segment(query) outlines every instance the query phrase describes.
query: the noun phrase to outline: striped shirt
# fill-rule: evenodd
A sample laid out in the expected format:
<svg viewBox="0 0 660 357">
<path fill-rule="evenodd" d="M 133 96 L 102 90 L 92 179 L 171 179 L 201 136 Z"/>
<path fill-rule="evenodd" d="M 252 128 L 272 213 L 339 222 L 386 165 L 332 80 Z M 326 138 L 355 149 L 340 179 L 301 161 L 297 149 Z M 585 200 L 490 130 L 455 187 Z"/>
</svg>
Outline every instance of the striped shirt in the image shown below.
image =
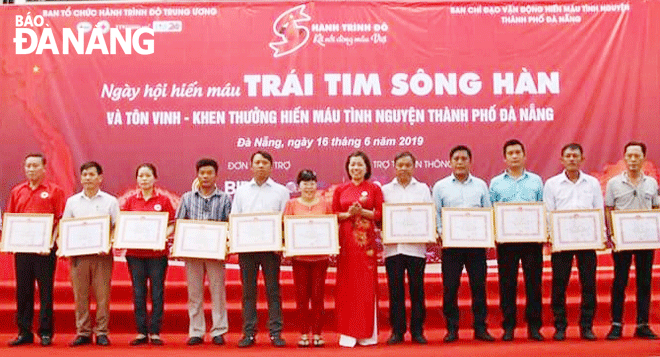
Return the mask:
<svg viewBox="0 0 660 357">
<path fill-rule="evenodd" d="M 222 221 L 227 222 L 231 208 L 231 201 L 228 194 L 227 194 L 217 188 L 210 197 L 203 197 L 199 191 L 195 191 L 187 192 L 182 196 L 180 205 L 176 213 L 176 219 L 183 219 L 205 220 L 218 221 Z"/>
</svg>

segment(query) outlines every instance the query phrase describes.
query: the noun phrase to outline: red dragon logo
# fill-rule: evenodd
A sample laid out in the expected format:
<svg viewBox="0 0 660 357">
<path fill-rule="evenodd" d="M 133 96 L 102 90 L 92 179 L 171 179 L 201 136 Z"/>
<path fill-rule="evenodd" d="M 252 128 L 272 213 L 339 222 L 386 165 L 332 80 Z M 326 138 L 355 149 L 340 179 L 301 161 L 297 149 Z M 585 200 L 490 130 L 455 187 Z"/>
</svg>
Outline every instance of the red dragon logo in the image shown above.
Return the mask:
<svg viewBox="0 0 660 357">
<path fill-rule="evenodd" d="M 284 56 L 294 52 L 303 46 L 308 40 L 310 36 L 310 30 L 301 24 L 311 20 L 311 17 L 304 12 L 306 5 L 303 4 L 292 8 L 284 12 L 277 18 L 273 24 L 273 32 L 279 38 L 269 43 L 269 47 L 273 49 L 275 58 Z"/>
</svg>

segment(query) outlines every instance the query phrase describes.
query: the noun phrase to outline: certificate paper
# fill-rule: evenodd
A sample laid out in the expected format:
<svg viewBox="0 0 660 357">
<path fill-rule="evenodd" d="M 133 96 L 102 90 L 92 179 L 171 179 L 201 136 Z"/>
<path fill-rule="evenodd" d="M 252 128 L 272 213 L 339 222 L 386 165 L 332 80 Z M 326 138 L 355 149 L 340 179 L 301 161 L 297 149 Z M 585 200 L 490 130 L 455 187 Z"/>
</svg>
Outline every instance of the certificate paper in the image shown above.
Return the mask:
<svg viewBox="0 0 660 357">
<path fill-rule="evenodd" d="M 176 223 L 175 235 L 172 254 L 173 257 L 191 258 L 224 260 L 226 257 L 227 233 L 228 224 L 225 222 L 178 219 Z"/>
<path fill-rule="evenodd" d="M 385 203 L 383 206 L 383 244 L 398 243 L 427 243 L 436 241 L 436 224 L 435 220 L 436 214 L 434 203 L 423 203 L 391 204 Z"/>
<path fill-rule="evenodd" d="M 1 250 L 5 252 L 22 253 L 31 253 L 44 254 L 49 253 L 52 247 L 53 228 L 54 214 L 29 214 L 5 213 L 3 217 L 2 242 Z"/>
<path fill-rule="evenodd" d="M 92 217 L 82 218 L 62 219 L 60 222 L 60 241 L 58 252 L 59 256 L 69 256 L 92 255 L 104 253 L 107 254 L 110 250 L 110 216 L 104 216 L 102 217 Z"/>
<path fill-rule="evenodd" d="M 282 213 L 230 214 L 230 228 L 231 232 L 229 241 L 230 251 L 232 253 L 271 251 L 282 251 Z"/>
<path fill-rule="evenodd" d="M 489 248 L 494 247 L 494 234 L 493 211 L 489 208 L 442 208 L 442 244 L 444 248 Z"/>
<path fill-rule="evenodd" d="M 550 218 L 552 226 L 551 232 L 552 246 L 553 252 L 571 250 L 582 250 L 605 249 L 604 237 L 603 210 L 594 210 L 578 210 L 556 211 L 550 213 Z"/>
<path fill-rule="evenodd" d="M 284 216 L 285 236 L 285 256 L 314 255 L 330 255 L 339 253 L 338 232 L 338 225 L 336 215 L 314 215 L 304 216 Z"/>
<path fill-rule="evenodd" d="M 117 228 L 115 236 L 114 247 L 120 249 L 126 248 L 131 249 L 142 249 L 163 250 L 166 244 L 167 226 L 169 215 L 167 212 L 120 212 L 117 221 Z"/>
<path fill-rule="evenodd" d="M 543 243 L 547 241 L 547 235 L 546 220 L 544 204 L 540 202 L 514 203 L 501 203 L 497 202 L 494 207 L 496 227 L 496 241 L 499 243 L 532 242 Z"/>
<path fill-rule="evenodd" d="M 612 217 L 614 251 L 650 249 L 660 249 L 660 210 L 655 210 L 617 210 L 611 211 Z"/>
</svg>

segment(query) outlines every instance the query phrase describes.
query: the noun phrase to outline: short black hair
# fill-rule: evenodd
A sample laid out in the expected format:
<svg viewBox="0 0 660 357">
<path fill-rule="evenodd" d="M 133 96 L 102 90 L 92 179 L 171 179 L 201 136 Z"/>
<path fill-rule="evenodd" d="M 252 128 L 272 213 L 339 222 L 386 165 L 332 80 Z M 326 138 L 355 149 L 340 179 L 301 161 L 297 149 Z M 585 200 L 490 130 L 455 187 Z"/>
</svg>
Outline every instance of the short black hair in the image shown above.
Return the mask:
<svg viewBox="0 0 660 357">
<path fill-rule="evenodd" d="M 561 156 L 563 156 L 565 151 L 568 149 L 575 150 L 579 150 L 580 154 L 583 155 L 584 155 L 582 146 L 580 144 L 576 143 L 570 143 L 565 145 L 564 145 L 561 150 Z"/>
<path fill-rule="evenodd" d="M 397 161 L 402 158 L 406 157 L 410 157 L 414 165 L 416 163 L 416 159 L 412 153 L 408 151 L 404 151 L 397 154 L 394 159 L 394 161 L 395 165 Z"/>
<path fill-rule="evenodd" d="M 297 177 L 296 182 L 298 185 L 303 181 L 317 181 L 317 176 L 315 172 L 309 169 L 303 169 L 298 173 Z"/>
<path fill-rule="evenodd" d="M 525 148 L 523 144 L 517 139 L 513 139 L 506 141 L 503 146 L 503 154 L 506 158 L 506 152 L 508 147 L 510 146 L 514 146 L 519 145 L 521 148 L 524 155 L 525 153 Z"/>
<path fill-rule="evenodd" d="M 451 157 L 452 159 L 454 153 L 458 151 L 466 151 L 470 160 L 472 159 L 472 155 L 471 151 L 468 146 L 462 145 L 457 145 L 450 150 L 449 154 L 449 158 L 451 161 Z"/>
<path fill-rule="evenodd" d="M 273 160 L 272 155 L 266 151 L 262 150 L 260 150 L 253 153 L 250 158 L 250 163 L 252 163 L 254 158 L 256 155 L 260 155 L 270 162 L 271 166 L 273 162 Z"/>
<path fill-rule="evenodd" d="M 202 158 L 196 162 L 196 171 L 199 172 L 200 168 L 207 166 L 210 166 L 214 168 L 216 175 L 218 172 L 218 164 L 214 159 L 206 158 Z"/>
<path fill-rule="evenodd" d="M 627 143 L 624 148 L 624 155 L 627 150 L 628 147 L 633 146 L 637 146 L 641 147 L 642 152 L 645 157 L 646 155 L 646 149 L 647 151 L 646 145 L 642 142 L 635 141 L 631 141 Z"/>
<path fill-rule="evenodd" d="M 365 152 L 359 151 L 355 151 L 348 155 L 348 156 L 345 163 L 345 167 L 346 171 L 350 178 L 349 166 L 350 160 L 353 157 L 361 157 L 363 160 L 366 166 L 367 170 L 365 174 L 365 180 L 368 180 L 371 176 L 371 165 L 370 161 L 368 157 Z"/>
<path fill-rule="evenodd" d="M 140 169 L 144 167 L 150 169 L 154 178 L 158 178 L 158 176 L 156 168 L 154 164 L 150 163 L 141 163 L 136 169 L 135 175 L 137 178 Z"/>
<path fill-rule="evenodd" d="M 43 165 L 45 166 L 46 164 L 46 159 L 44 154 L 39 152 L 32 152 L 34 153 L 29 153 L 24 157 L 24 161 L 31 157 L 35 157 L 40 158 Z"/>
<path fill-rule="evenodd" d="M 83 163 L 80 168 L 80 172 L 82 175 L 82 172 L 88 169 L 92 168 L 96 168 L 97 174 L 99 175 L 103 174 L 103 170 L 101 165 L 98 162 L 94 161 L 90 161 Z"/>
</svg>

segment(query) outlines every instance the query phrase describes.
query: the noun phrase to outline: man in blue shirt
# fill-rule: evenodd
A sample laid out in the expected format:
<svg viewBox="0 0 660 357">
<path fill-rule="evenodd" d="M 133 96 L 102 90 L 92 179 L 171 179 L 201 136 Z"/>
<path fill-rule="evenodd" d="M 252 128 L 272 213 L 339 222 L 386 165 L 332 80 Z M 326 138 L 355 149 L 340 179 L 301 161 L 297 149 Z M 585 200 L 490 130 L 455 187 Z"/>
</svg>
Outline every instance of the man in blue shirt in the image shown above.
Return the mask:
<svg viewBox="0 0 660 357">
<path fill-rule="evenodd" d="M 541 292 L 543 261 L 542 251 L 543 247 L 542 243 L 505 243 L 497 245 L 498 268 L 500 288 L 500 305 L 503 317 L 502 326 L 504 330 L 503 341 L 509 341 L 513 340 L 516 323 L 516 296 L 519 262 L 521 262 L 525 279 L 526 301 L 526 310 L 525 314 L 528 327 L 528 339 L 540 341 L 544 339 L 540 332 L 542 321 L 542 297 Z M 493 178 L 490 184 L 490 193 L 492 202 L 535 202 L 542 201 L 543 185 L 541 178 L 537 175 L 525 170 L 525 152 L 524 145 L 519 141 L 515 139 L 506 142 L 503 147 L 504 161 L 507 167 L 505 172 Z"/>
<path fill-rule="evenodd" d="M 486 321 L 487 311 L 485 286 L 487 269 L 486 264 L 486 248 L 444 248 L 442 255 L 443 292 L 443 310 L 446 320 L 448 332 L 444 339 L 445 342 L 455 342 L 458 338 L 459 314 L 457 294 L 464 265 L 469 276 L 472 298 L 472 309 L 474 317 L 473 327 L 475 340 L 491 341 L 495 339 L 487 332 Z M 484 181 L 471 175 L 470 170 L 472 156 L 469 148 L 460 144 L 450 150 L 450 165 L 453 171 L 452 175 L 438 181 L 433 187 L 433 198 L 436 205 L 438 234 L 441 234 L 442 228 L 441 212 L 443 207 L 469 208 L 474 207 L 492 207 L 487 186 Z"/>
</svg>

